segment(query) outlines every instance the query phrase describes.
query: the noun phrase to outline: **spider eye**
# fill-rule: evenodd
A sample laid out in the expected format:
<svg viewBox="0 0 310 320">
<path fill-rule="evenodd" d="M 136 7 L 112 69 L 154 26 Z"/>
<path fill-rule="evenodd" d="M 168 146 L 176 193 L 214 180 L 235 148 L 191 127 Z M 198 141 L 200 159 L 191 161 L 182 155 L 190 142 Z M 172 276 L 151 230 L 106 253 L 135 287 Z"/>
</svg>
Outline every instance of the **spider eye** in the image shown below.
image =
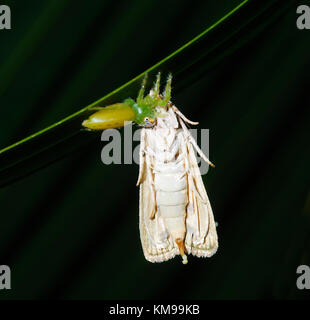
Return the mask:
<svg viewBox="0 0 310 320">
<path fill-rule="evenodd" d="M 153 127 L 155 124 L 155 119 L 149 118 L 150 117 L 145 117 L 144 120 L 144 127 Z"/>
</svg>

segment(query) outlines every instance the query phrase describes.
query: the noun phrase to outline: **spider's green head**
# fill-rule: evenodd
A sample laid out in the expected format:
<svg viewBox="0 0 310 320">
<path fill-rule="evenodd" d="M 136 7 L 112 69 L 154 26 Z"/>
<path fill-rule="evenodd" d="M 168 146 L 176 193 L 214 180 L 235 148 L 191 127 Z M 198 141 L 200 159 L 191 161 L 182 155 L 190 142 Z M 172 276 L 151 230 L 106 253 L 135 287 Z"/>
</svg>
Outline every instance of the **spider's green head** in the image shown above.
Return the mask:
<svg viewBox="0 0 310 320">
<path fill-rule="evenodd" d="M 125 100 L 124 103 L 129 105 L 135 113 L 135 122 L 139 125 L 145 127 L 153 127 L 156 123 L 156 119 L 159 113 L 156 111 L 156 107 L 166 107 L 170 101 L 171 93 L 171 84 L 172 78 L 171 73 L 168 77 L 166 87 L 162 96 L 160 93 L 160 73 L 158 73 L 156 81 L 154 85 L 149 94 L 144 97 L 144 93 L 146 80 L 147 76 L 145 76 L 140 90 L 136 101 L 130 98 Z"/>
</svg>

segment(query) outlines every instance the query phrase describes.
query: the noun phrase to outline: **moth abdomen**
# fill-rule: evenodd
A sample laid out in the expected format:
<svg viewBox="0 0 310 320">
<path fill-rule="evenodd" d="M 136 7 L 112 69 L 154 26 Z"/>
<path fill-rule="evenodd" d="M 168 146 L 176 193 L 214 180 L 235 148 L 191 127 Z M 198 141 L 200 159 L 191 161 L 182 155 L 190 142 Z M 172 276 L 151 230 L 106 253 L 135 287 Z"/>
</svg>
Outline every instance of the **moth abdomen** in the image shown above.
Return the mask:
<svg viewBox="0 0 310 320">
<path fill-rule="evenodd" d="M 175 192 L 179 191 L 184 190 L 187 188 L 187 181 L 186 177 L 183 173 L 177 174 L 179 175 L 171 174 L 167 174 L 157 173 L 156 175 L 155 173 L 154 183 L 156 190 L 164 191 L 169 192 Z"/>
<path fill-rule="evenodd" d="M 170 191 L 170 192 L 159 190 L 156 194 L 157 206 L 169 206 L 167 207 L 173 206 L 177 206 L 181 205 L 185 206 L 187 203 L 187 192 L 186 188 L 178 191 Z"/>
</svg>

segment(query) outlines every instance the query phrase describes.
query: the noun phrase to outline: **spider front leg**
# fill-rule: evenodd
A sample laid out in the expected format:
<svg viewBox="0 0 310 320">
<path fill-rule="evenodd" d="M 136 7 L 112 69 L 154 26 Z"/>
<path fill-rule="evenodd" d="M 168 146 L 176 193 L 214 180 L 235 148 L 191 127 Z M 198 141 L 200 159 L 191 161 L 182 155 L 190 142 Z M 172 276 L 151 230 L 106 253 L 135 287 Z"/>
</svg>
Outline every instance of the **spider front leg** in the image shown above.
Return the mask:
<svg viewBox="0 0 310 320">
<path fill-rule="evenodd" d="M 165 106 L 169 103 L 171 96 L 171 86 L 172 78 L 172 74 L 169 74 L 168 76 L 166 85 L 165 90 L 163 96 L 162 105 Z"/>
</svg>

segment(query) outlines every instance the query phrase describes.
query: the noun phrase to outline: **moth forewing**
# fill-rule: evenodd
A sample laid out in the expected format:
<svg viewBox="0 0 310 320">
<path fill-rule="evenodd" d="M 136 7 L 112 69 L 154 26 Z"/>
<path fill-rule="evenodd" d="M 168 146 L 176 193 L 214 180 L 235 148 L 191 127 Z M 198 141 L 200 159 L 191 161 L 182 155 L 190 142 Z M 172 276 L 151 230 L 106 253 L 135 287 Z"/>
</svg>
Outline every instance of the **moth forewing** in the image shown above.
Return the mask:
<svg viewBox="0 0 310 320">
<path fill-rule="evenodd" d="M 141 133 L 140 162 L 140 169 L 138 183 L 140 183 L 140 233 L 144 254 L 147 260 L 154 262 L 161 262 L 172 258 L 179 253 L 183 257 L 183 263 L 187 263 L 186 253 L 202 257 L 209 257 L 216 252 L 218 245 L 214 218 L 207 194 L 201 177 L 193 147 L 198 148 L 193 142 L 193 138 L 182 121 L 191 122 L 175 107 L 161 112 L 166 115 L 159 118 L 155 127 L 146 129 Z"/>
<path fill-rule="evenodd" d="M 137 187 L 142 181 L 144 171 L 145 161 L 145 141 L 146 129 L 142 129 L 141 131 L 140 140 L 139 161 L 139 174 L 138 179 L 136 185 Z"/>
<path fill-rule="evenodd" d="M 218 240 L 214 218 L 212 210 L 206 190 L 203 183 L 194 150 L 193 146 L 190 144 L 186 145 L 188 161 L 190 167 L 188 173 L 189 204 L 187 208 L 187 216 L 186 220 L 187 232 L 185 244 L 187 252 L 200 257 L 210 257 L 217 251 L 218 245 Z"/>
<path fill-rule="evenodd" d="M 142 145 L 150 147 L 151 140 L 149 136 L 153 134 L 152 130 L 148 129 L 142 129 L 141 136 L 140 154 L 144 158 L 142 162 L 144 165 L 139 175 L 141 177 L 140 184 L 140 195 L 139 218 L 140 235 L 143 251 L 146 259 L 151 262 L 161 262 L 172 258 L 178 253 L 178 249 L 173 244 L 168 234 L 162 217 L 158 214 L 155 195 L 156 191 L 155 189 L 153 168 L 154 164 L 154 156 L 145 150 L 141 149 Z"/>
</svg>

